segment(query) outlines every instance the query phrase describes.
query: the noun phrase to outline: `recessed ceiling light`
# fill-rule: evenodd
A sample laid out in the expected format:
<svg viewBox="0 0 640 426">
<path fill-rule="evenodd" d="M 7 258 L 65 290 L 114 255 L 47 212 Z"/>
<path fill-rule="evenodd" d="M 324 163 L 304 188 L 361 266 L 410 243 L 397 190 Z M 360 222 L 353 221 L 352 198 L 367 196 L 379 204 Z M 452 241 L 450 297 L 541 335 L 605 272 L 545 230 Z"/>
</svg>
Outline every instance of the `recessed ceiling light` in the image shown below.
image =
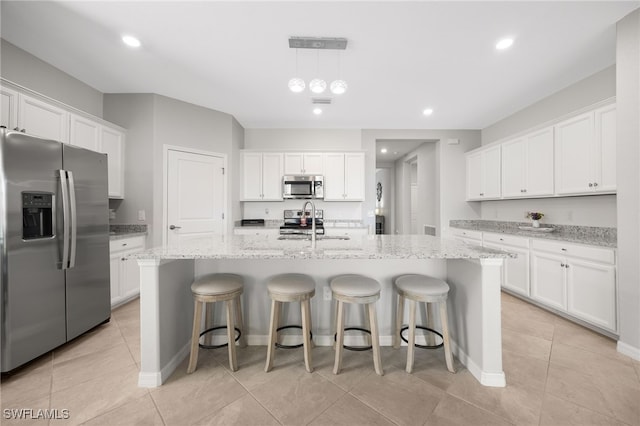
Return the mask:
<svg viewBox="0 0 640 426">
<path fill-rule="evenodd" d="M 433 114 L 433 109 L 429 108 L 428 108 L 424 110 L 423 113 L 425 116 L 429 116 Z"/>
<path fill-rule="evenodd" d="M 398 151 L 394 151 L 393 154 L 396 155 L 399 153 Z"/>
<path fill-rule="evenodd" d="M 136 48 L 141 46 L 141 44 L 140 40 L 133 36 L 129 35 L 124 35 L 123 37 L 122 35 L 122 40 L 127 46 Z"/>
<path fill-rule="evenodd" d="M 315 115 L 319 115 L 322 114 L 322 109 L 320 108 L 315 108 L 314 107 L 313 112 Z"/>
<path fill-rule="evenodd" d="M 384 154 L 387 153 L 387 149 L 385 148 L 383 148 L 379 151 Z"/>
<path fill-rule="evenodd" d="M 501 39 L 495 46 L 497 50 L 503 50 L 508 48 L 513 45 L 514 40 L 511 38 L 503 38 L 505 39 Z"/>
</svg>

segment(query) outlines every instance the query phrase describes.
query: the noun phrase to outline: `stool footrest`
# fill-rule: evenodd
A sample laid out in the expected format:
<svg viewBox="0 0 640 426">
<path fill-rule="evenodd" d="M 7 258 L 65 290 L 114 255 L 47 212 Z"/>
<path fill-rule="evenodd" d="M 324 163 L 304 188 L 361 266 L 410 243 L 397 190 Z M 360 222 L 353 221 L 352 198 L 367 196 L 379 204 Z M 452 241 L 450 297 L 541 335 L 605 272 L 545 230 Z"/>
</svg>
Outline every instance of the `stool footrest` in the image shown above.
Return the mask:
<svg viewBox="0 0 640 426">
<path fill-rule="evenodd" d="M 281 344 L 276 341 L 274 345 L 278 348 L 285 349 L 293 349 L 303 347 L 304 344 L 302 343 L 295 345 L 287 345 Z M 282 326 L 277 328 L 276 332 L 278 332 L 284 329 L 288 329 L 293 328 L 302 329 L 302 326 L 298 325 L 285 325 L 287 326 Z M 311 331 L 309 331 L 310 338 L 313 339 L 313 335 Z"/>
<path fill-rule="evenodd" d="M 414 343 L 415 347 L 426 349 L 436 349 L 442 347 L 444 342 L 443 335 L 437 331 L 427 327 L 416 325 L 416 328 L 431 332 L 439 336 L 442 340 L 441 344 L 435 345 L 422 345 Z M 404 342 L 408 343 L 408 340 L 403 336 L 402 332 L 410 328 L 407 326 L 403 326 L 400 331 L 400 337 Z"/>
<path fill-rule="evenodd" d="M 220 345 L 209 345 L 199 344 L 199 347 L 205 349 L 216 349 L 228 346 L 228 342 Z M 200 333 L 200 337 L 201 337 L 207 333 L 220 329 L 227 329 L 227 326 L 216 326 L 218 327 L 213 327 L 206 330 Z M 237 333 L 237 337 L 236 335 L 235 341 L 239 341 L 241 334 L 242 334 L 240 329 L 236 327 L 234 327 L 234 328 Z"/>
<path fill-rule="evenodd" d="M 343 343 L 343 348 L 348 350 L 355 351 L 365 351 L 373 348 L 371 347 L 373 346 L 352 346 L 344 345 Z M 357 327 L 346 327 L 345 326 L 344 331 L 350 330 L 354 330 L 361 331 L 366 333 L 371 334 L 371 331 L 363 328 Z M 334 334 L 334 341 L 337 341 L 337 334 Z"/>
</svg>

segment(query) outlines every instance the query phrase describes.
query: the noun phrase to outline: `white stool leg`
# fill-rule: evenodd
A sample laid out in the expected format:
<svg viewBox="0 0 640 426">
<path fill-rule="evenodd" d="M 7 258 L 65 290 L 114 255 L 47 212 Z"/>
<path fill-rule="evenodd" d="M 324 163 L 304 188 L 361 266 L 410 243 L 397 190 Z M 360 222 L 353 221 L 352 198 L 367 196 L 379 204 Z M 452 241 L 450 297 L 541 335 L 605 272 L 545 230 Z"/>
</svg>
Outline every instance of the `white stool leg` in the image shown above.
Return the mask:
<svg viewBox="0 0 640 426">
<path fill-rule="evenodd" d="M 393 347 L 397 349 L 401 346 L 401 341 L 400 334 L 402 326 L 402 323 L 404 315 L 404 296 L 398 294 L 397 301 L 397 305 L 395 325 L 395 332 L 393 336 Z"/>
<path fill-rule="evenodd" d="M 198 358 L 200 326 L 202 313 L 202 303 L 195 299 L 194 306 L 194 316 L 192 333 L 191 350 L 188 368 L 187 373 L 189 374 L 194 372 L 196 368 Z"/>
<path fill-rule="evenodd" d="M 336 323 L 337 331 L 335 360 L 333 372 L 335 374 L 339 374 L 342 366 L 342 360 L 344 337 L 344 302 L 338 299 L 337 310 L 337 325 Z"/>
<path fill-rule="evenodd" d="M 364 311 L 364 326 L 363 328 L 370 331 L 369 333 L 364 333 L 365 342 L 365 346 L 372 346 L 372 336 L 371 323 L 370 312 L 367 305 L 363 305 Z"/>
<path fill-rule="evenodd" d="M 238 295 L 235 299 L 235 306 L 236 324 L 241 333 L 239 343 L 242 348 L 247 347 L 247 342 L 245 332 L 242 312 L 241 305 L 241 295 Z"/>
<path fill-rule="evenodd" d="M 309 373 L 313 372 L 311 347 L 310 330 L 311 319 L 310 314 L 310 300 L 306 299 L 301 302 L 301 308 L 302 326 L 304 354 L 305 363 L 306 369 Z"/>
<path fill-rule="evenodd" d="M 233 371 L 237 371 L 236 351 L 235 336 L 235 328 L 233 310 L 234 300 L 228 300 L 224 302 L 226 306 L 227 325 L 228 349 L 229 361 L 230 369 Z"/>
<path fill-rule="evenodd" d="M 448 324 L 447 305 L 447 301 L 445 300 L 440 302 L 440 313 L 442 325 L 443 343 L 444 343 L 445 355 L 447 367 L 450 372 L 455 373 L 455 369 L 453 365 L 453 361 L 450 344 Z"/>
<path fill-rule="evenodd" d="M 427 327 L 435 329 L 435 321 L 436 315 L 434 310 L 435 308 L 433 304 L 428 302 L 424 302 L 426 319 L 427 323 Z M 428 332 L 426 334 L 426 344 L 430 346 L 436 346 L 436 338 L 434 333 Z"/>
<path fill-rule="evenodd" d="M 371 332 L 371 336 L 373 352 L 374 367 L 377 374 L 381 376 L 384 375 L 381 363 L 381 359 L 379 339 L 379 334 L 375 303 L 368 303 L 368 309 L 370 321 Z"/>
<path fill-rule="evenodd" d="M 332 334 L 335 336 L 334 341 L 332 345 L 333 350 L 335 351 L 337 346 L 336 342 L 337 338 L 338 320 L 338 311 L 339 303 L 336 299 L 334 306 L 335 306 L 335 311 L 333 329 L 334 333 Z"/>
<path fill-rule="evenodd" d="M 280 309 L 280 302 L 272 300 L 271 315 L 270 326 L 269 341 L 267 353 L 267 358 L 265 368 L 265 372 L 269 372 L 273 366 L 274 353 L 275 349 L 275 345 L 277 337 L 277 333 L 278 321 Z"/>
<path fill-rule="evenodd" d="M 407 357 L 406 370 L 407 373 L 411 373 L 413 368 L 414 360 L 415 335 L 416 321 L 416 303 L 413 299 L 409 299 L 409 320 Z"/>
<path fill-rule="evenodd" d="M 213 316 L 214 308 L 214 303 L 205 303 L 203 308 L 205 312 L 205 324 L 204 328 L 205 330 L 213 327 L 214 319 L 214 314 Z M 213 333 L 208 333 L 204 335 L 203 344 L 205 345 L 213 345 Z"/>
</svg>

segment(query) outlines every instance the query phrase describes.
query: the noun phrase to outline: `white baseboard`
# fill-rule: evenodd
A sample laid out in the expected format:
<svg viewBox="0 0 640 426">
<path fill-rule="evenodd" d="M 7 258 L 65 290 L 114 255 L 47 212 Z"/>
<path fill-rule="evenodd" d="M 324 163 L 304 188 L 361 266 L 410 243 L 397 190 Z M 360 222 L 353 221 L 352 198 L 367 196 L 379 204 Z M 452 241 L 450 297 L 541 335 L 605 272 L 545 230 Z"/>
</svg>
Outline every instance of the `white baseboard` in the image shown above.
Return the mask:
<svg viewBox="0 0 640 426">
<path fill-rule="evenodd" d="M 506 377 L 504 372 L 496 373 L 489 373 L 484 371 L 474 362 L 467 355 L 456 343 L 451 341 L 452 351 L 458 359 L 482 385 L 490 387 L 506 387 Z"/>
<path fill-rule="evenodd" d="M 185 357 L 189 355 L 190 351 L 190 341 L 163 367 L 159 373 L 146 373 L 141 371 L 139 374 L 138 387 L 151 388 L 158 387 L 162 385 L 175 370 Z"/>
<path fill-rule="evenodd" d="M 637 361 L 640 361 L 640 348 L 635 347 L 625 343 L 621 341 L 617 341 L 617 351 L 623 354 L 632 358 Z"/>
</svg>

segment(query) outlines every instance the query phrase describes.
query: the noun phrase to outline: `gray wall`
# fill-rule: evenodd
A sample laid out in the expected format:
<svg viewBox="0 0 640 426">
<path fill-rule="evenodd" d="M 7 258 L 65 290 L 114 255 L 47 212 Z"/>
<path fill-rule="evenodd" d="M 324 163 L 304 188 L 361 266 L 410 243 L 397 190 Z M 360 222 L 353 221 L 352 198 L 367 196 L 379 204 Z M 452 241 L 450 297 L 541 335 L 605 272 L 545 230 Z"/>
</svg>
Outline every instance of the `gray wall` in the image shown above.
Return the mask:
<svg viewBox="0 0 640 426">
<path fill-rule="evenodd" d="M 611 66 L 568 87 L 482 130 L 482 141 L 483 145 L 505 138 L 551 121 L 593 104 L 616 96 L 616 66 Z M 584 197 L 565 197 L 538 199 L 486 201 L 481 203 L 481 218 L 489 220 L 525 221 L 525 211 L 541 211 L 545 213 L 544 221 L 548 223 L 574 225 L 615 227 L 617 223 L 616 216 L 616 195 L 603 195 Z"/>
<path fill-rule="evenodd" d="M 233 157 L 240 147 L 243 130 L 231 115 L 158 95 L 120 94 L 107 94 L 105 98 L 105 119 L 129 129 L 125 150 L 127 174 L 126 178 L 125 197 L 117 211 L 116 223 L 145 223 L 149 225 L 149 241 L 153 246 L 162 244 L 164 186 L 164 145 L 171 145 L 227 155 L 228 173 L 232 176 L 228 180 L 227 198 L 228 214 L 231 218 L 238 217 L 240 208 L 234 188 L 237 184 L 232 177 L 238 173 Z M 146 221 L 138 221 L 138 209 L 146 211 Z M 233 220 L 227 220 L 229 233 L 233 225 Z"/>
<path fill-rule="evenodd" d="M 366 191 L 367 197 L 363 206 L 363 212 L 375 211 L 375 173 L 376 167 L 375 152 L 377 139 L 392 140 L 433 140 L 436 145 L 436 165 L 437 182 L 435 190 L 435 197 L 440 199 L 439 211 L 436 216 L 440 223 L 439 235 L 448 233 L 449 221 L 453 219 L 477 219 L 481 216 L 479 203 L 469 203 L 465 201 L 466 192 L 465 173 L 465 158 L 464 153 L 480 146 L 481 142 L 480 130 L 425 130 L 367 129 L 362 131 L 362 147 L 367 152 L 366 159 Z M 401 205 L 402 201 L 398 186 L 402 173 L 396 166 L 396 206 Z M 397 208 L 396 213 L 396 228 L 399 228 L 402 212 Z M 445 142 L 449 139 L 459 139 L 459 145 L 449 145 Z M 374 219 L 367 217 L 372 225 Z"/>
<path fill-rule="evenodd" d="M 617 120 L 617 191 L 618 207 L 617 211 L 618 225 L 618 275 L 620 334 L 618 349 L 640 360 L 640 261 L 640 170 L 640 146 L 640 10 L 636 10 L 620 21 L 617 26 Z"/>
<path fill-rule="evenodd" d="M 0 76 L 15 83 L 103 119 L 103 94 L 90 86 L 17 47 L 3 39 L 0 39 Z"/>
</svg>

